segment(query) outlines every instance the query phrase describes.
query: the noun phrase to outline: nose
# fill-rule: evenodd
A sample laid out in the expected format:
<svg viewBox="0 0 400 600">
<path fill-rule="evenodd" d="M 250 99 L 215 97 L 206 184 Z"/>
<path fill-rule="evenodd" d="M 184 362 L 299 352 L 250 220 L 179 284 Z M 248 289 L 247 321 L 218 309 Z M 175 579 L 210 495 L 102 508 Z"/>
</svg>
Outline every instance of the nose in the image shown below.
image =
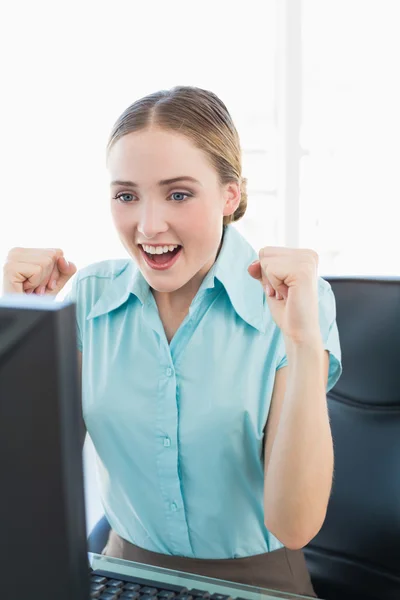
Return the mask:
<svg viewBox="0 0 400 600">
<path fill-rule="evenodd" d="M 158 203 L 147 201 L 142 204 L 139 222 L 138 225 L 138 230 L 145 238 L 150 239 L 155 238 L 158 234 L 166 232 L 169 229 L 165 219 L 164 212 Z"/>
</svg>

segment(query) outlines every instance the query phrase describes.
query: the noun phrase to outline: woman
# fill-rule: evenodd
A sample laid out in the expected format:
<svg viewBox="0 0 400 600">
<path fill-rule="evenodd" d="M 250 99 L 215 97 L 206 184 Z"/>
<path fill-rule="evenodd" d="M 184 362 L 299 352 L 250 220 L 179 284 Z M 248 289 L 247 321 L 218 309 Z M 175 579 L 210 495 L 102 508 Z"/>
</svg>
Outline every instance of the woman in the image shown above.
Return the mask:
<svg viewBox="0 0 400 600">
<path fill-rule="evenodd" d="M 340 354 L 333 295 L 328 283 L 317 277 L 318 256 L 312 251 L 265 247 L 257 254 L 231 224 L 244 216 L 247 200 L 238 134 L 224 104 L 211 92 L 196 88 L 180 87 L 150 95 L 134 103 L 119 118 L 109 139 L 107 161 L 111 179 L 111 205 L 114 224 L 130 259 L 104 261 L 81 270 L 74 279 L 71 297 L 77 304 L 79 355 L 82 362 L 83 417 L 96 449 L 102 502 L 112 529 L 105 554 L 284 591 L 314 595 L 301 549 L 317 534 L 324 520 L 332 483 L 333 449 L 325 395 L 340 376 Z M 5 291 L 56 295 L 77 269 L 66 261 L 61 250 L 18 249 L 11 250 L 5 269 Z"/>
</svg>

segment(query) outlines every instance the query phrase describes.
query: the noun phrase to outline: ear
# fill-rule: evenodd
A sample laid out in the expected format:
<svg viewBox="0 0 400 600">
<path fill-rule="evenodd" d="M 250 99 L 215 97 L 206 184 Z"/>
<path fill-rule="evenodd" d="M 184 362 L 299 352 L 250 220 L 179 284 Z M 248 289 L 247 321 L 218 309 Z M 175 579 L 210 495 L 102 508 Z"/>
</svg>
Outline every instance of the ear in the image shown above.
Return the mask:
<svg viewBox="0 0 400 600">
<path fill-rule="evenodd" d="M 224 192 L 224 203 L 223 216 L 230 216 L 235 212 L 239 205 L 241 197 L 240 185 L 236 182 L 232 182 L 225 185 Z"/>
</svg>

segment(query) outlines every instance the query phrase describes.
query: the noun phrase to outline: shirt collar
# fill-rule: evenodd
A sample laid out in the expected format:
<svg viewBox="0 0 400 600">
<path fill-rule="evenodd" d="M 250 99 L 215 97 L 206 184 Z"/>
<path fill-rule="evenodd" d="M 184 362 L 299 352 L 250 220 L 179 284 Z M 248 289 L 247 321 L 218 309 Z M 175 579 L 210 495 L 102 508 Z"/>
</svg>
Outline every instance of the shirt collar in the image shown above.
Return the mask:
<svg viewBox="0 0 400 600">
<path fill-rule="evenodd" d="M 215 263 L 203 281 L 194 302 L 195 305 L 208 290 L 215 287 L 215 280 L 219 281 L 223 286 L 236 313 L 246 322 L 261 332 L 265 332 L 266 324 L 265 295 L 259 282 L 253 279 L 247 272 L 248 267 L 257 257 L 256 252 L 240 233 L 233 226 L 229 225 L 224 229 L 224 235 L 221 250 Z M 140 271 L 134 264 L 132 260 L 128 260 L 124 267 L 117 272 L 88 315 L 88 320 L 115 310 L 126 302 L 133 293 L 143 305 L 147 302 L 150 292 L 149 286 Z"/>
<path fill-rule="evenodd" d="M 257 253 L 233 225 L 228 225 L 225 229 L 222 247 L 214 267 L 214 275 L 223 285 L 233 307 L 238 315 L 246 322 L 261 332 L 266 330 L 266 310 L 265 305 L 266 301 L 264 292 L 260 283 L 249 275 L 247 269 L 252 262 L 258 259 Z"/>
<path fill-rule="evenodd" d="M 87 316 L 87 320 L 106 314 L 122 306 L 129 298 L 132 293 L 138 298 L 142 305 L 146 302 L 150 292 L 148 284 L 134 264 L 132 260 L 128 259 L 122 269 L 115 273 L 104 291 Z"/>
</svg>

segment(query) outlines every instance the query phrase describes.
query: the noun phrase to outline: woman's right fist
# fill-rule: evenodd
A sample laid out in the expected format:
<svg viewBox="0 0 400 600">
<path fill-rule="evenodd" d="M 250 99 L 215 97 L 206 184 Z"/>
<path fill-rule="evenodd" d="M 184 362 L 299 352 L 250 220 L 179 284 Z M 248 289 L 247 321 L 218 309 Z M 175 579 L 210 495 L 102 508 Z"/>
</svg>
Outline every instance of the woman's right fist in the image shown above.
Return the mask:
<svg viewBox="0 0 400 600">
<path fill-rule="evenodd" d="M 75 265 L 66 261 L 62 250 L 58 249 L 39 249 L 13 248 L 9 253 L 3 269 L 3 293 L 35 293 L 39 295 L 49 294 L 54 295 L 58 294 L 68 281 L 75 273 L 77 269 Z"/>
</svg>

